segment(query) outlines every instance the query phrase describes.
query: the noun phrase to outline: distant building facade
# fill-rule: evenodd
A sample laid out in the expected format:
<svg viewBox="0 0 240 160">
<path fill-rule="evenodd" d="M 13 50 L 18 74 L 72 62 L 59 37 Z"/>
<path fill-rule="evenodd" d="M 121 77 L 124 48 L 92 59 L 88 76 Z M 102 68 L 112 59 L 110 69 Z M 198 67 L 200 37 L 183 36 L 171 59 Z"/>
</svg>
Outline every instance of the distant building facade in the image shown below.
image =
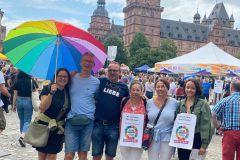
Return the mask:
<svg viewBox="0 0 240 160">
<path fill-rule="evenodd" d="M 178 55 L 182 55 L 190 52 L 197 49 L 210 42 L 212 42 L 225 51 L 235 56 L 240 54 L 240 30 L 234 29 L 234 24 L 235 22 L 233 14 L 229 17 L 227 12 L 223 3 L 217 3 L 208 17 L 207 19 L 206 13 L 201 20 L 201 15 L 197 12 L 193 17 L 193 23 L 171 20 L 162 18 L 161 15 L 164 9 L 161 6 L 161 0 L 127 0 L 127 5 L 123 8 L 124 16 L 124 26 L 116 25 L 115 26 L 113 22 L 110 26 L 109 19 L 107 16 L 107 12 L 104 7 L 97 9 L 94 11 L 90 25 L 89 32 L 96 37 L 101 40 L 98 33 L 104 33 L 101 37 L 108 35 L 110 33 L 115 33 L 114 28 L 118 29 L 119 36 L 123 36 L 124 44 L 125 48 L 129 48 L 134 36 L 138 32 L 142 32 L 146 37 L 149 41 L 152 48 L 157 48 L 161 45 L 161 40 L 170 39 L 174 41 L 178 49 Z M 96 10 L 100 13 L 99 9 L 105 15 L 107 23 L 103 20 L 97 22 L 100 24 L 94 23 L 94 17 L 102 17 L 103 14 L 96 14 Z M 98 30 L 93 32 L 93 28 L 98 28 L 94 26 L 101 26 Z M 105 0 L 98 0 L 98 5 L 100 2 L 105 5 Z M 106 28 L 106 32 L 101 31 Z"/>
<path fill-rule="evenodd" d="M 123 36 L 123 26 L 119 25 L 115 25 L 113 19 L 111 24 L 110 22 L 110 18 L 108 16 L 108 12 L 105 8 L 105 0 L 98 0 L 97 3 L 97 7 L 94 11 L 92 16 L 91 17 L 90 27 L 88 28 L 88 32 L 90 33 L 96 38 L 101 41 L 102 41 L 110 34 L 114 34 L 114 33 L 121 37 Z"/>
<path fill-rule="evenodd" d="M 3 51 L 3 40 L 5 39 L 6 33 L 6 26 L 2 26 L 2 22 L 1 24 L 2 21 L 2 18 L 4 14 L 3 10 L 2 12 L 0 8 L 0 53 L 4 52 Z"/>
</svg>

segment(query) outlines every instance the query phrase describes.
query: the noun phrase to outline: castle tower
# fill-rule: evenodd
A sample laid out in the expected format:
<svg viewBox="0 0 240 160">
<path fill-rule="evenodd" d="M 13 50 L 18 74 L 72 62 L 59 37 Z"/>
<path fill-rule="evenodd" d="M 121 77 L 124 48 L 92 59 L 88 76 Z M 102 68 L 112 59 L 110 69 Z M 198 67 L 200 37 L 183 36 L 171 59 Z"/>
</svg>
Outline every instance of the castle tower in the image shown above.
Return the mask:
<svg viewBox="0 0 240 160">
<path fill-rule="evenodd" d="M 160 0 L 127 0 L 127 4 L 125 8 L 123 9 L 124 15 L 124 37 L 123 35 L 124 42 L 124 46 L 128 48 L 129 48 L 130 45 L 136 33 L 141 32 L 145 35 L 148 40 L 149 40 L 151 47 L 156 48 L 160 47 L 160 28 L 161 12 L 163 11 L 163 7 L 160 6 Z"/>
<path fill-rule="evenodd" d="M 201 24 L 206 25 L 207 25 L 207 23 L 206 12 L 202 20 Z"/>
<path fill-rule="evenodd" d="M 2 12 L 0 8 L 0 53 L 4 52 L 3 51 L 3 46 L 2 48 L 3 44 L 3 40 L 5 39 L 6 33 L 6 26 L 2 26 L 2 23 L 1 23 L 3 15 L 4 15 L 4 14 L 3 10 Z"/>
<path fill-rule="evenodd" d="M 89 30 L 88 28 L 89 33 L 90 33 L 99 40 L 102 41 L 107 34 L 109 33 L 110 29 L 110 19 L 109 19 L 107 10 L 105 8 L 105 0 L 98 0 L 97 3 L 97 7 L 94 11 L 92 17 L 91 15 L 91 20 Z"/>
<path fill-rule="evenodd" d="M 194 16 L 193 19 L 194 19 L 193 23 L 200 24 L 200 21 L 201 17 L 199 13 L 198 14 L 198 10 L 197 8 L 197 12 Z"/>
<path fill-rule="evenodd" d="M 233 13 L 230 18 L 229 23 L 230 28 L 232 28 L 233 30 L 235 21 L 233 15 Z"/>
</svg>

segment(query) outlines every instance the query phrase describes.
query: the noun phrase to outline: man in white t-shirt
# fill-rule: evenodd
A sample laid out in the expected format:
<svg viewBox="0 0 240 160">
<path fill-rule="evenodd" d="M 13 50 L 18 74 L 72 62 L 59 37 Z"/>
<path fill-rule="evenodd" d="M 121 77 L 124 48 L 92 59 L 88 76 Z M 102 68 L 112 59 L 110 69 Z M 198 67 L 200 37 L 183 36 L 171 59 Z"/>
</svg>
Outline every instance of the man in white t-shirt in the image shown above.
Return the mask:
<svg viewBox="0 0 240 160">
<path fill-rule="evenodd" d="M 6 121 L 4 115 L 2 106 L 4 105 L 2 101 L 1 96 L 0 97 L 0 133 L 5 129 L 6 125 Z M 9 92 L 8 91 L 5 86 L 5 82 L 4 77 L 2 72 L 0 70 L 0 93 L 5 95 L 5 96 L 9 97 L 11 96 Z"/>
</svg>

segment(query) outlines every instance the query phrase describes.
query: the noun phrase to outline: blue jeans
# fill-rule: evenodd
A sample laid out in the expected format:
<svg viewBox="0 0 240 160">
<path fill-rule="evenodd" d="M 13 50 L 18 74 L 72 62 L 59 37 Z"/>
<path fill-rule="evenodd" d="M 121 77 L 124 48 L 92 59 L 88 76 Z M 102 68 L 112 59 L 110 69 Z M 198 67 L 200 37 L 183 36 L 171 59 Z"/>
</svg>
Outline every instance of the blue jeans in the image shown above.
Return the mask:
<svg viewBox="0 0 240 160">
<path fill-rule="evenodd" d="M 115 157 L 116 155 L 116 151 L 118 143 L 119 135 L 120 137 L 119 130 L 119 124 L 113 124 L 105 125 L 101 123 L 97 122 L 95 122 L 95 123 L 92 135 L 92 156 L 99 156 L 103 154 L 103 149 L 105 144 L 105 154 L 111 157 Z"/>
<path fill-rule="evenodd" d="M 86 125 L 73 125 L 71 124 L 69 118 L 66 122 L 65 129 L 65 134 L 64 132 L 65 138 L 65 152 L 68 153 L 73 153 L 81 151 L 85 151 L 85 152 L 89 151 L 91 142 L 91 138 L 93 127 L 93 120 L 90 120 L 90 123 Z"/>
<path fill-rule="evenodd" d="M 32 118 L 33 110 L 32 102 L 30 97 L 17 97 L 16 104 L 17 111 L 20 122 L 20 132 L 22 133 L 26 133 L 27 131 Z"/>
</svg>

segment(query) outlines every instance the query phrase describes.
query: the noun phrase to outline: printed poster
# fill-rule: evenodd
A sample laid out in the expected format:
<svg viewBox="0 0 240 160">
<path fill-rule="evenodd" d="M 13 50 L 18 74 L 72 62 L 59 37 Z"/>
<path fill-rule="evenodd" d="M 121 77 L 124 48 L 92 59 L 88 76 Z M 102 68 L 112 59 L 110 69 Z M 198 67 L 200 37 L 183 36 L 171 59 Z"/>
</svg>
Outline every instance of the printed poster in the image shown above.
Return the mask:
<svg viewBox="0 0 240 160">
<path fill-rule="evenodd" d="M 120 136 L 120 146 L 125 146 L 130 147 L 141 148 L 142 146 L 143 127 L 144 123 L 144 116 L 143 114 L 139 114 L 123 113 L 122 116 L 122 122 Z"/>
<path fill-rule="evenodd" d="M 186 149 L 192 149 L 194 136 L 195 131 L 196 119 L 196 115 L 187 113 L 181 113 L 179 114 L 178 114 L 174 124 L 173 128 L 169 145 L 174 147 Z"/>
<path fill-rule="evenodd" d="M 222 94 L 223 88 L 223 81 L 221 80 L 215 80 L 214 87 L 214 93 L 217 93 Z"/>
</svg>

